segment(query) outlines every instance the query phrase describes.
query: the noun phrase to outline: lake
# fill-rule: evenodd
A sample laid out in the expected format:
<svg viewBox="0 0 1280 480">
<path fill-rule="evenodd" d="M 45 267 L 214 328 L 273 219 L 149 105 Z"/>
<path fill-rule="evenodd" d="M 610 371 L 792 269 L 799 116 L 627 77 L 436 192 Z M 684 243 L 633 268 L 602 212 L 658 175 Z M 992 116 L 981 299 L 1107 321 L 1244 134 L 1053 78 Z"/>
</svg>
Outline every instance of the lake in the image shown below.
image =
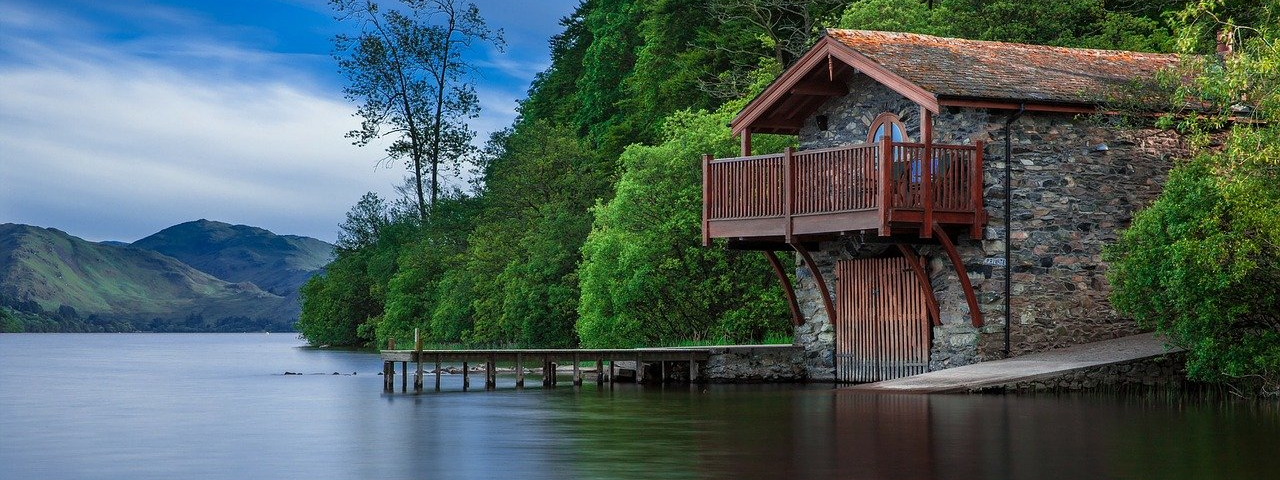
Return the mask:
<svg viewBox="0 0 1280 480">
<path fill-rule="evenodd" d="M 461 375 L 444 376 L 443 393 L 382 394 L 379 357 L 371 353 L 304 348 L 292 334 L 0 334 L 0 479 L 193 479 L 626 478 L 1276 478 L 1280 473 L 1280 410 L 1270 403 L 1188 400 L 1166 395 L 895 395 L 846 393 L 825 385 L 606 386 L 600 390 L 590 381 L 578 391 L 563 380 L 556 389 L 513 389 L 514 378 L 502 377 L 499 390 L 461 392 Z"/>
</svg>

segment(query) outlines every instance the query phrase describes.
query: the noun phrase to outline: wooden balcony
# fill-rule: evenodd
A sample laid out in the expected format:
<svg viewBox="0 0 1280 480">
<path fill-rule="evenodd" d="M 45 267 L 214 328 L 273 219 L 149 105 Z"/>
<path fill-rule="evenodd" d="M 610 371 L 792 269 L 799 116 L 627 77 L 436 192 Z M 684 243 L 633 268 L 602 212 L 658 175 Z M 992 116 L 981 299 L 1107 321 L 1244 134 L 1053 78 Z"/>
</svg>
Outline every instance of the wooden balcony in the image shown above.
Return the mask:
<svg viewBox="0 0 1280 480">
<path fill-rule="evenodd" d="M 967 228 L 973 238 L 979 238 L 986 220 L 983 206 L 982 145 L 943 145 L 886 141 L 817 150 L 795 151 L 791 149 L 779 154 L 719 159 L 703 158 L 703 242 L 708 245 L 711 238 L 728 238 L 743 242 L 760 243 L 807 241 L 845 232 L 874 231 L 881 236 L 909 233 L 931 238 L 935 225 L 943 229 Z"/>
</svg>

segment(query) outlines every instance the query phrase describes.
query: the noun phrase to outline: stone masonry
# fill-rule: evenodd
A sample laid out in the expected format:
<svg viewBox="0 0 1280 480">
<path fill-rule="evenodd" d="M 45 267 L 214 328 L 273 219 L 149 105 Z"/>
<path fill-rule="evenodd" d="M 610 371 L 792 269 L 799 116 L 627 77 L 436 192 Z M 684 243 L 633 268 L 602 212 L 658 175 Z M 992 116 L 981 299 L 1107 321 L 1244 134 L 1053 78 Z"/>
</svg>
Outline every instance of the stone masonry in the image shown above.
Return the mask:
<svg viewBox="0 0 1280 480">
<path fill-rule="evenodd" d="M 1114 242 L 1137 210 L 1156 198 L 1173 160 L 1186 152 L 1177 135 L 1150 129 L 1124 129 L 1105 126 L 1096 119 L 1067 114 L 1028 111 L 1012 124 L 1011 274 L 1011 355 L 1016 355 L 1138 333 L 1135 323 L 1118 317 L 1109 302 L 1103 247 Z M 1004 267 L 985 264 L 984 260 L 1004 256 L 1004 123 L 1011 112 L 950 107 L 934 117 L 934 143 L 969 144 L 984 140 L 984 201 L 989 219 L 982 241 L 961 237 L 956 244 L 975 290 L 986 325 L 972 328 L 968 308 L 955 270 L 938 244 L 923 240 L 915 246 L 924 259 L 940 309 L 942 325 L 933 328 L 930 371 L 1004 357 Z M 906 126 L 908 141 L 919 141 L 920 112 L 916 104 L 861 74 L 849 83 L 849 95 L 829 100 L 803 127 L 799 136 L 801 150 L 864 143 L 871 121 L 882 112 L 895 112 Z M 834 373 L 834 333 L 811 273 L 797 257 L 797 295 L 806 323 L 796 328 L 796 343 L 804 348 L 805 365 L 811 380 L 832 380 Z M 885 247 L 874 245 L 874 232 L 866 232 L 863 237 L 823 243 L 813 255 L 836 303 L 835 261 L 881 254 Z M 828 115 L 828 129 L 820 132 L 814 119 L 818 115 Z"/>
</svg>

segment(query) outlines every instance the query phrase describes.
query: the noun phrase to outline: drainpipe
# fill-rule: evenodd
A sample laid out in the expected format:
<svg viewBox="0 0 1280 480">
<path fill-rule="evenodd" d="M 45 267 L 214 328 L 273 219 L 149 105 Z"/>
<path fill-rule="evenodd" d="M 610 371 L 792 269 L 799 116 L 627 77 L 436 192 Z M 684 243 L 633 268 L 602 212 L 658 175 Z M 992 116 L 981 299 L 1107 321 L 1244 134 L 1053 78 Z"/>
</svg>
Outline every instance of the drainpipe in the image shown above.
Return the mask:
<svg viewBox="0 0 1280 480">
<path fill-rule="evenodd" d="M 1005 187 L 1004 198 L 1004 237 L 1005 241 L 1004 250 L 1005 269 L 1004 282 L 1004 315 L 1005 319 L 1004 332 L 1004 357 L 1009 359 L 1011 352 L 1011 241 L 1011 214 L 1012 192 L 1011 124 L 1023 115 L 1025 111 L 1025 103 L 1019 105 L 1018 110 L 1007 117 L 1004 126 L 1004 183 Z"/>
</svg>

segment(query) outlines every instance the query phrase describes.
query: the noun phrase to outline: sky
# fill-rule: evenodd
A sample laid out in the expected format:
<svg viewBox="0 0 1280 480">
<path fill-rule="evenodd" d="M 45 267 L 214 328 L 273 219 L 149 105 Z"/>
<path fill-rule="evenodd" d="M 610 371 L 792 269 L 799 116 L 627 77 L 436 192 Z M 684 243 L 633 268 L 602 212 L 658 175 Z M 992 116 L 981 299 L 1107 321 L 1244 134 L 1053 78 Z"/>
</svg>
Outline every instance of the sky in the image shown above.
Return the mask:
<svg viewBox="0 0 1280 480">
<path fill-rule="evenodd" d="M 279 234 L 306 235 L 333 242 L 345 213 L 366 191 L 393 198 L 406 173 L 403 164 L 385 165 L 382 147 L 354 147 L 344 133 L 358 126 L 354 104 L 342 96 L 343 80 L 331 55 L 333 35 L 353 28 L 334 20 L 326 0 L 0 0 L 0 221 L 57 228 L 87 240 L 133 241 L 175 224 L 201 218 L 265 228 Z M 576 0 L 473 0 L 491 27 L 505 30 L 506 52 L 487 47 L 467 52 L 478 71 L 474 79 L 483 112 L 472 124 L 480 140 L 509 125 L 534 76 L 549 65 L 548 39 L 562 29 L 558 22 L 578 4 Z"/>
</svg>

